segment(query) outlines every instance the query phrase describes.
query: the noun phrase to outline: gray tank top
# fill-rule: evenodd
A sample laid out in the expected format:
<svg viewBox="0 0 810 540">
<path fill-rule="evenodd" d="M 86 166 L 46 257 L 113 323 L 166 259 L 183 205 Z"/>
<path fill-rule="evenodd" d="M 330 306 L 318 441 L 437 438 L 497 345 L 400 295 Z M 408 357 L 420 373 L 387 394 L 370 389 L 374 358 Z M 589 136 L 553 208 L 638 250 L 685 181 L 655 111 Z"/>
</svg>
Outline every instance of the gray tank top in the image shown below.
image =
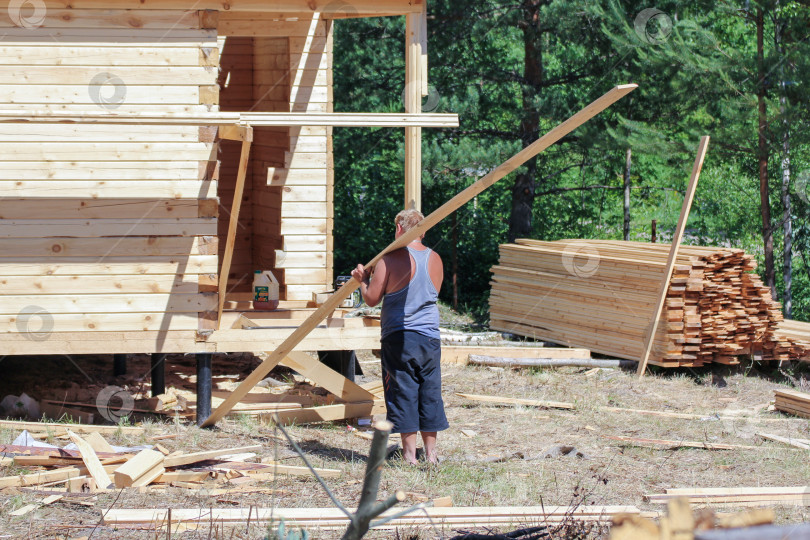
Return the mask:
<svg viewBox="0 0 810 540">
<path fill-rule="evenodd" d="M 430 277 L 428 263 L 432 250 L 427 248 L 422 251 L 407 247 L 408 251 L 415 261 L 415 272 L 413 277 L 404 289 L 384 295 L 381 317 L 381 334 L 383 338 L 395 332 L 405 330 L 414 331 L 432 338 L 440 338 L 439 325 L 439 313 L 437 303 L 438 293 Z"/>
</svg>

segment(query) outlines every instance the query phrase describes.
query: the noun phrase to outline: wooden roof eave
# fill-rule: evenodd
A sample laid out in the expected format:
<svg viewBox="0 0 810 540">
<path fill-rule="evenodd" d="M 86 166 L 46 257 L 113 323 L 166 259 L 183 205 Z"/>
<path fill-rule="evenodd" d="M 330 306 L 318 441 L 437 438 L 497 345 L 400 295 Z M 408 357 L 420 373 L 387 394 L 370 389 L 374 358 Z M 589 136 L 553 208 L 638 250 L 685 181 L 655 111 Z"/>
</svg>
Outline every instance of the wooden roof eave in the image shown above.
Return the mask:
<svg viewBox="0 0 810 540">
<path fill-rule="evenodd" d="M 421 12 L 424 8 L 424 0 L 39 0 L 47 9 L 121 9 L 144 10 L 215 10 L 225 12 L 279 13 L 279 18 L 294 17 L 298 15 L 313 16 L 316 12 L 327 19 L 402 15 Z M 0 1 L 0 8 L 4 9 L 9 6 L 9 1 Z"/>
</svg>

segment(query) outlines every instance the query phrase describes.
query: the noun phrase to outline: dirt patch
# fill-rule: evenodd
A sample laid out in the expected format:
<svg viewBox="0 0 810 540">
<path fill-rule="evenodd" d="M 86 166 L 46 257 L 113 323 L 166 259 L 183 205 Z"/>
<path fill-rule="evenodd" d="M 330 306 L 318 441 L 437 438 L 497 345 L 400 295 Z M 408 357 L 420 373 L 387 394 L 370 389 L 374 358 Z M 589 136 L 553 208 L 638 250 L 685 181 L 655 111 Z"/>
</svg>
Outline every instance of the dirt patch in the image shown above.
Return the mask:
<svg viewBox="0 0 810 540">
<path fill-rule="evenodd" d="M 766 410 L 775 388 L 787 386 L 784 381 L 744 369 L 668 372 L 637 379 L 633 373 L 611 370 L 564 369 L 515 371 L 493 368 L 444 366 L 444 395 L 451 428 L 439 436 L 442 464 L 437 468 L 414 468 L 393 462 L 383 472 L 380 493 L 381 499 L 400 489 L 410 493 L 407 504 L 450 495 L 455 506 L 590 505 L 634 505 L 653 512 L 664 508 L 643 502 L 642 495 L 679 487 L 807 486 L 810 472 L 807 452 L 755 438 L 756 431 L 810 439 L 810 420 L 793 418 Z M 143 493 L 132 490 L 101 495 L 92 509 L 56 503 L 19 518 L 8 513 L 37 499 L 34 493 L 1 491 L 0 510 L 4 533 L 17 537 L 77 537 L 91 535 L 97 538 L 155 538 L 155 532 L 123 530 L 97 526 L 103 508 L 163 508 L 332 507 L 330 499 L 310 477 L 288 477 L 256 485 L 274 493 L 234 493 L 216 496 L 174 487 Z M 155 435 L 176 433 L 179 437 L 160 441 L 169 450 L 193 451 L 257 444 L 265 446 L 262 455 L 300 466 L 300 459 L 277 437 L 281 434 L 249 417 L 225 420 L 213 431 L 168 421 L 150 423 L 144 437 L 111 437 L 113 444 L 142 444 Z M 314 466 L 342 470 L 342 476 L 325 480 L 340 500 L 350 507 L 358 501 L 370 442 L 349 431 L 345 423 L 288 427 Z M 753 449 L 721 450 L 646 448 L 608 439 L 604 435 L 757 446 Z M 473 402 L 454 395 L 458 392 L 574 403 L 574 410 L 548 410 L 517 406 L 502 407 Z M 215 375 L 225 381 L 247 373 L 255 360 L 243 357 L 228 365 L 223 358 L 215 360 Z M 810 507 L 781 506 L 777 508 L 778 523 L 810 522 Z M 605 406 L 696 414 L 700 418 L 684 419 L 604 410 Z M 170 369 L 166 385 L 187 383 L 193 356 Z M 452 530 L 399 530 L 400 538 L 433 538 L 452 535 Z M 366 381 L 379 379 L 379 361 L 369 354 L 360 354 Z M 263 538 L 268 529 L 254 525 L 232 533 L 239 538 Z M 559 445 L 574 447 L 584 458 L 573 452 L 543 458 L 548 450 Z M 48 384 L 48 379 L 29 377 L 32 391 Z M 208 529 L 174 536 L 185 538 L 208 537 Z M 0 442 L 9 443 L 17 433 L 3 429 Z M 317 532 L 317 538 L 340 538 L 341 532 Z M 10 376 L 3 381 L 4 389 L 20 391 Z M 371 532 L 368 538 L 391 538 L 394 532 Z M 588 537 L 604 537 L 604 531 L 592 530 Z M 98 362 L 97 369 L 110 370 L 110 363 Z M 140 369 L 147 356 L 131 364 Z M 722 511 L 744 510 L 728 504 Z M 231 537 L 231 530 L 214 536 Z M 122 381 L 106 377 L 103 383 Z"/>
</svg>

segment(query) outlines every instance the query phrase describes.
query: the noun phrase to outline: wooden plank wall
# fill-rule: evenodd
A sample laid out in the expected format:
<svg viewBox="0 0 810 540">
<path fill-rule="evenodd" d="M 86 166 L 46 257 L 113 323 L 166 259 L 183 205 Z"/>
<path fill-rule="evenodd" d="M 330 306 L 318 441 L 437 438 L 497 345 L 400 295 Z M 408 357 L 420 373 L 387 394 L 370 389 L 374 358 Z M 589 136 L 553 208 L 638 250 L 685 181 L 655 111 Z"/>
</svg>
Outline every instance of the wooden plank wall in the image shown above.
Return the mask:
<svg viewBox="0 0 810 540">
<path fill-rule="evenodd" d="M 219 37 L 220 55 L 220 71 L 219 75 L 220 97 L 220 110 L 226 112 L 239 112 L 251 110 L 254 104 L 253 91 L 254 82 L 253 67 L 253 37 Z M 251 253 L 253 238 L 253 215 L 251 202 L 252 196 L 249 180 L 253 169 L 252 162 L 248 168 L 246 186 L 239 215 L 239 220 L 229 278 L 228 292 L 250 292 L 252 285 L 254 266 Z M 218 236 L 222 239 L 226 238 L 229 225 L 229 213 L 232 206 L 241 148 L 241 142 L 222 140 L 220 144 L 220 166 L 218 190 L 223 218 L 218 223 Z M 221 267 L 225 246 L 224 240 L 219 247 L 219 263 Z M 251 149 L 251 154 L 255 153 L 255 144 Z"/>
<path fill-rule="evenodd" d="M 333 169 L 331 128 L 314 126 L 289 129 L 289 149 L 283 156 L 283 166 L 269 169 L 268 182 L 276 191 L 280 216 L 282 244 L 275 255 L 275 266 L 284 270 L 287 300 L 310 300 L 313 293 L 332 288 Z M 332 112 L 332 21 L 319 20 L 306 25 L 296 24 L 294 34 L 289 39 L 289 110 L 296 112 Z"/>
<path fill-rule="evenodd" d="M 0 124 L 0 334 L 5 345 L 18 341 L 21 345 L 4 347 L 4 353 L 62 353 L 58 334 L 134 331 L 146 331 L 141 352 L 180 346 L 181 337 L 191 343 L 208 310 L 216 310 L 217 236 L 216 174 L 209 160 L 217 158 L 212 129 L 179 126 Z M 195 11 L 145 10 L 50 9 L 38 28 L 17 28 L 4 11 L 0 17 L 0 102 L 5 110 L 89 112 L 200 112 L 214 110 L 218 100 L 216 30 L 209 13 Z M 44 310 L 39 317 L 27 315 L 38 308 Z M 118 352 L 112 339 L 106 352 Z"/>
<path fill-rule="evenodd" d="M 234 291 L 250 291 L 248 274 L 256 269 L 272 270 L 280 281 L 282 300 L 311 300 L 312 293 L 332 288 L 332 190 L 333 180 L 331 128 L 321 127 L 298 128 L 255 128 L 250 171 L 251 184 L 245 195 L 230 281 Z M 332 36 L 330 22 L 321 20 L 307 21 L 270 21 L 267 14 L 235 14 L 220 22 L 220 41 L 224 39 L 221 81 L 227 78 L 225 72 L 239 66 L 239 73 L 231 74 L 229 87 L 223 87 L 221 103 L 223 110 L 249 112 L 332 112 L 331 73 Z M 229 160 L 229 155 L 238 154 L 238 147 L 223 143 L 220 196 L 226 208 L 230 206 L 235 167 Z M 252 83 L 252 93 L 246 89 Z"/>
</svg>

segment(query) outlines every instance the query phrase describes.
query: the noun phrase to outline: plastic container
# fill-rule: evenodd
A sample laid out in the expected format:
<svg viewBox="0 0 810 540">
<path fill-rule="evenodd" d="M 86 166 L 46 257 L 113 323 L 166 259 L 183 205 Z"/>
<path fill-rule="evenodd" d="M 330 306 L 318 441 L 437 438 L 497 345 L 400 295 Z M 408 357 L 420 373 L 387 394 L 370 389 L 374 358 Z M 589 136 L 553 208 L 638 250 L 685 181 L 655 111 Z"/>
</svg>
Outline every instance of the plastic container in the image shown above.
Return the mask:
<svg viewBox="0 0 810 540">
<path fill-rule="evenodd" d="M 279 302 L 279 283 L 271 271 L 256 270 L 254 273 L 253 286 L 254 299 L 253 300 L 253 308 L 256 310 L 274 310 L 278 308 Z"/>
</svg>

